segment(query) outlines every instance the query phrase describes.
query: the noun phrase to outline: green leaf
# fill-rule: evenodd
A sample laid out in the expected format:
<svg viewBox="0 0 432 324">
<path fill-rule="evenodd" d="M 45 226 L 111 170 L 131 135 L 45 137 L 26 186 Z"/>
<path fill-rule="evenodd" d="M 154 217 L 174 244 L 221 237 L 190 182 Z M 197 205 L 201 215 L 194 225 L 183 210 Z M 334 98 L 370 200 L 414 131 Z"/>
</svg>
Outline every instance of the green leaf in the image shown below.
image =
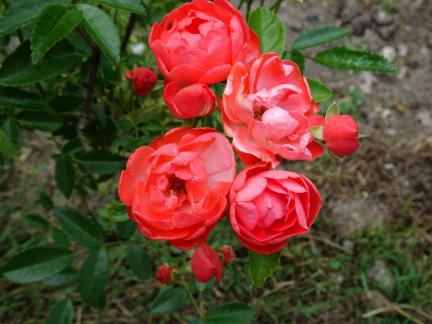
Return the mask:
<svg viewBox="0 0 432 324">
<path fill-rule="evenodd" d="M 151 260 L 143 248 L 136 244 L 130 244 L 126 251 L 126 258 L 129 265 L 132 270 L 139 279 L 143 280 L 147 279 L 151 276 L 152 272 L 153 265 Z"/>
<path fill-rule="evenodd" d="M 86 259 L 81 269 L 79 276 L 79 290 L 84 301 L 90 305 L 99 308 L 103 308 L 105 305 L 105 290 L 108 274 L 108 255 L 104 246 L 99 249 L 92 251 Z"/>
<path fill-rule="evenodd" d="M 68 198 L 71 196 L 75 183 L 75 172 L 73 162 L 69 155 L 63 154 L 56 159 L 55 178 L 57 185 L 66 198 Z"/>
<path fill-rule="evenodd" d="M 102 244 L 104 240 L 104 236 L 103 232 L 96 222 L 93 221 L 86 217 L 76 210 L 71 208 L 65 207 L 59 207 L 54 210 L 55 215 L 59 218 L 62 228 L 66 235 L 72 240 L 83 246 L 90 247 L 98 247 Z"/>
<path fill-rule="evenodd" d="M 134 233 L 137 228 L 137 224 L 133 221 L 132 220 L 129 220 L 117 223 L 116 224 L 116 230 L 119 236 L 125 240 L 130 239 L 130 238 Z"/>
<path fill-rule="evenodd" d="M 319 53 L 315 56 L 314 61 L 319 64 L 332 68 L 357 71 L 366 71 L 390 73 L 397 72 L 397 68 L 391 63 L 383 57 L 377 54 L 355 49 L 351 49 L 344 47 L 334 47 Z"/>
<path fill-rule="evenodd" d="M 12 88 L 0 87 L 0 107 L 8 109 L 21 109 L 25 110 L 46 111 L 53 111 L 46 101 L 42 100 L 36 94 L 27 92 L 20 89 Z"/>
<path fill-rule="evenodd" d="M 0 85 L 9 86 L 20 86 L 34 83 L 62 73 L 77 66 L 81 61 L 81 57 L 75 54 L 65 54 L 45 59 L 34 65 L 31 65 L 30 55 L 30 51 L 27 43 L 24 43 L 12 54 L 5 60 L 0 71 Z"/>
<path fill-rule="evenodd" d="M 246 324 L 252 322 L 254 314 L 251 308 L 247 305 L 242 303 L 236 302 L 233 302 L 225 304 L 219 305 L 208 310 L 207 314 L 205 316 L 205 323 L 212 324 Z"/>
<path fill-rule="evenodd" d="M 308 48 L 316 46 L 343 38 L 350 35 L 351 31 L 347 29 L 339 28 L 332 26 L 327 27 L 323 27 L 306 31 L 299 35 L 294 41 L 291 47 L 296 50 Z"/>
<path fill-rule="evenodd" d="M 312 95 L 313 99 L 316 103 L 320 103 L 329 100 L 333 95 L 332 90 L 328 87 L 322 83 L 316 80 L 308 78 L 307 81 L 309 85 Z"/>
<path fill-rule="evenodd" d="M 16 118 L 21 127 L 26 128 L 32 130 L 39 130 L 47 132 L 52 132 L 56 130 L 62 126 L 63 122 L 61 118 L 54 114 L 43 112 L 25 112 L 18 115 Z"/>
<path fill-rule="evenodd" d="M 47 286 L 52 287 L 62 287 L 70 285 L 76 282 L 78 277 L 77 271 L 71 267 L 69 267 L 64 270 L 54 275 L 43 280 L 42 283 Z"/>
<path fill-rule="evenodd" d="M 294 50 L 290 52 L 284 52 L 283 56 L 282 57 L 283 59 L 287 59 L 292 61 L 296 63 L 300 69 L 302 74 L 304 74 L 305 64 L 305 59 L 302 53 L 298 51 Z"/>
<path fill-rule="evenodd" d="M 49 225 L 49 224 L 44 218 L 37 214 L 30 214 L 25 216 L 24 220 L 23 220 L 26 225 L 34 229 L 41 230 L 43 230 L 50 226 Z"/>
<path fill-rule="evenodd" d="M 66 5 L 70 4 L 71 0 L 45 0 L 41 1 L 29 0 L 15 0 L 11 2 L 11 6 L 0 19 L 0 36 L 13 32 L 20 27 L 25 25 L 29 23 L 39 16 L 39 14 L 43 11 L 45 7 L 51 4 L 62 4 Z"/>
<path fill-rule="evenodd" d="M 118 155 L 113 154 L 108 151 L 101 150 L 89 151 L 91 152 L 81 151 L 76 153 L 75 158 L 90 172 L 98 175 L 102 175 L 115 173 L 121 171 L 125 166 L 125 159 Z"/>
<path fill-rule="evenodd" d="M 100 212 L 101 216 L 104 217 L 108 218 L 110 222 L 123 222 L 129 220 L 129 217 L 127 213 L 125 205 L 119 200 L 115 201 L 114 201 L 108 209 L 101 209 Z"/>
<path fill-rule="evenodd" d="M 20 148 L 19 133 L 18 127 L 16 121 L 11 118 L 7 118 L 1 126 L 0 131 L 0 152 L 4 154 L 5 156 L 12 157 L 19 153 Z"/>
<path fill-rule="evenodd" d="M 187 299 L 187 295 L 186 291 L 182 288 L 171 288 L 173 289 L 166 290 L 160 293 L 155 299 L 150 306 L 150 313 L 155 314 L 159 314 L 173 312 L 179 309 L 186 303 Z"/>
<path fill-rule="evenodd" d="M 257 288 L 261 286 L 276 270 L 279 264 L 280 258 L 281 253 L 279 252 L 272 254 L 268 255 L 253 253 L 255 252 L 249 251 L 249 261 L 250 273 L 253 283 L 254 287 Z"/>
<path fill-rule="evenodd" d="M 60 5 L 51 5 L 46 7 L 36 21 L 31 40 L 32 48 L 32 61 L 37 62 L 58 42 L 63 39 L 73 31 L 82 21 L 82 12 L 74 7 L 70 8 Z"/>
<path fill-rule="evenodd" d="M 252 12 L 249 18 L 249 25 L 252 30 L 256 32 L 260 40 L 260 46 L 263 53 L 270 52 L 278 52 L 281 56 L 285 48 L 286 37 L 286 33 L 284 25 L 278 16 L 269 10 L 261 7 Z"/>
<path fill-rule="evenodd" d="M 68 250 L 56 247 L 50 247 L 38 247 L 29 249 L 11 258 L 7 264 L 2 268 L 1 273 L 10 281 L 18 283 L 28 283 L 42 280 L 55 274 L 63 270 L 71 263 L 73 258 L 71 253 Z"/>
<path fill-rule="evenodd" d="M 74 317 L 74 310 L 72 301 L 69 299 L 64 299 L 55 303 L 53 307 L 51 309 L 47 319 L 46 318 L 45 324 L 72 324 Z"/>
<path fill-rule="evenodd" d="M 326 119 L 330 117 L 335 115 L 339 115 L 340 113 L 340 107 L 337 103 L 336 101 L 333 101 L 327 109 L 326 112 L 325 117 Z"/>
<path fill-rule="evenodd" d="M 98 3 L 114 8 L 127 11 L 141 15 L 146 15 L 146 11 L 145 8 L 140 1 L 141 0 L 96 0 Z"/>
<path fill-rule="evenodd" d="M 83 25 L 85 30 L 105 54 L 113 61 L 117 63 L 120 59 L 120 38 L 117 30 L 110 16 L 100 9 L 91 5 L 81 4 L 77 7 L 83 12 L 84 18 Z"/>
</svg>

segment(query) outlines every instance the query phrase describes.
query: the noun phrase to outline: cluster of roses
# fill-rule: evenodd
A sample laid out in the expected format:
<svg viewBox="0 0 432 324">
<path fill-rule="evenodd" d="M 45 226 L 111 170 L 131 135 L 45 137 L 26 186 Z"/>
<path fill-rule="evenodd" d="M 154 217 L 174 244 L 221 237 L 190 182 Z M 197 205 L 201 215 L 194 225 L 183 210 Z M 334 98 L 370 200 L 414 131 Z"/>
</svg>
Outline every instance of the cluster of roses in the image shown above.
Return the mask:
<svg viewBox="0 0 432 324">
<path fill-rule="evenodd" d="M 335 115 L 326 119 L 319 114 L 319 106 L 313 102 L 308 84 L 295 62 L 281 59 L 276 53 L 260 53 L 258 36 L 250 30 L 241 13 L 226 0 L 194 0 L 177 8 L 152 27 L 149 43 L 160 70 L 165 79 L 164 98 L 168 107 L 176 117 L 189 118 L 209 115 L 215 107 L 216 97 L 209 85 L 227 80 L 226 88 L 217 105 L 221 112 L 225 131 L 232 140 L 232 146 L 225 137 L 212 128 L 176 128 L 157 138 L 148 146 L 140 147 L 131 155 L 119 181 L 119 196 L 144 236 L 151 239 L 167 241 L 179 249 L 195 249 L 192 259 L 192 271 L 199 282 L 206 282 L 214 276 L 219 281 L 222 271 L 222 265 L 216 252 L 205 243 L 211 231 L 228 209 L 232 228 L 243 245 L 253 252 L 264 254 L 275 253 L 283 248 L 290 237 L 307 232 L 313 223 L 321 207 L 321 197 L 315 185 L 303 175 L 289 171 L 275 169 L 283 158 L 291 161 L 316 159 L 324 152 L 323 141 L 332 153 L 339 156 L 352 154 L 359 146 L 357 125 L 351 117 Z M 133 81 L 137 95 L 148 94 L 158 77 L 148 68 L 138 68 L 125 76 Z M 172 280 L 172 269 L 164 263 L 156 274 L 159 281 L 166 282 Z M 233 148 L 247 167 L 236 176 L 236 163 Z M 224 264 L 229 263 L 234 255 L 231 249 L 223 247 Z M 311 127 L 319 129 L 319 140 L 311 134 Z"/>
</svg>

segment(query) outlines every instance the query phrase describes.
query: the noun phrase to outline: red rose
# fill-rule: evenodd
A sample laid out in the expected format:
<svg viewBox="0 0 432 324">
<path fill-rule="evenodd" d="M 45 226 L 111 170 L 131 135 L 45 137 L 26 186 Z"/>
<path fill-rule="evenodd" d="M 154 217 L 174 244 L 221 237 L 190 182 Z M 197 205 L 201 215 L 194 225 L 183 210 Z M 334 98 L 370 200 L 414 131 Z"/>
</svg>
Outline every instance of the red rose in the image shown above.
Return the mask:
<svg viewBox="0 0 432 324">
<path fill-rule="evenodd" d="M 171 130 L 164 135 L 154 140 L 150 145 L 138 148 L 129 158 L 126 168 L 121 174 L 118 192 L 121 200 L 127 207 L 130 216 L 137 224 L 143 235 L 151 239 L 167 240 L 179 249 L 190 249 L 204 242 L 212 229 L 220 218 L 227 204 L 226 197 L 235 176 L 236 169 L 233 151 L 229 143 L 225 137 L 211 128 L 189 128 L 183 127 Z"/>
<path fill-rule="evenodd" d="M 234 253 L 232 248 L 228 246 L 222 246 L 221 249 L 223 256 L 223 263 L 226 265 L 232 262 L 232 261 L 234 257 Z"/>
<path fill-rule="evenodd" d="M 191 264 L 192 272 L 196 279 L 200 282 L 205 283 L 209 281 L 213 277 L 218 281 L 220 281 L 222 273 L 222 265 L 216 252 L 210 247 L 204 243 L 195 250 L 192 256 L 192 260 Z"/>
<path fill-rule="evenodd" d="M 170 265 L 165 264 L 161 264 L 156 274 L 156 280 L 157 280 L 162 283 L 169 283 L 173 281 L 173 277 L 172 272 L 173 274 L 173 269 L 168 266 Z"/>
<path fill-rule="evenodd" d="M 327 147 L 331 152 L 337 156 L 347 156 L 353 154 L 357 150 L 359 146 L 358 131 L 358 127 L 356 122 L 351 116 L 347 115 L 333 115 L 326 119 L 324 123 L 323 130 L 323 136 L 326 143 Z"/>
<path fill-rule="evenodd" d="M 230 194 L 230 220 L 233 229 L 244 246 L 256 253 L 267 254 L 275 253 L 283 248 L 290 237 L 307 232 L 313 223 L 321 207 L 321 198 L 319 192 L 311 181 L 304 176 L 294 172 L 282 170 L 268 170 L 269 165 L 263 163 L 245 168 L 237 177 L 233 183 Z"/>
<path fill-rule="evenodd" d="M 179 88 L 177 83 L 172 82 L 165 85 L 164 92 L 164 99 L 172 113 L 177 117 L 182 118 L 189 118 L 205 116 L 211 113 L 214 109 L 216 97 L 212 90 L 205 84 L 194 84 L 183 88 Z"/>
<path fill-rule="evenodd" d="M 157 76 L 155 72 L 148 68 L 144 67 L 139 67 L 125 73 L 125 78 L 133 82 L 134 91 L 137 96 L 145 96 L 150 93 L 153 89 L 157 81 Z"/>
<path fill-rule="evenodd" d="M 315 141 L 309 130 L 310 126 L 309 119 L 319 108 L 312 100 L 308 84 L 295 63 L 288 60 L 282 60 L 276 53 L 267 53 L 255 60 L 249 70 L 243 63 L 235 64 L 229 76 L 226 88 L 221 100 L 224 128 L 229 137 L 233 137 L 233 145 L 245 164 L 253 164 L 260 160 L 272 163 L 274 168 L 279 162 L 280 157 L 290 160 L 309 160 L 317 158 L 323 151 L 322 147 Z"/>
<path fill-rule="evenodd" d="M 156 58 L 160 71 L 169 82 L 175 82 L 182 86 L 197 83 L 212 84 L 225 81 L 233 64 L 239 61 L 249 62 L 259 54 L 259 41 L 255 33 L 250 30 L 240 11 L 236 9 L 226 0 L 207 1 L 203 0 L 194 0 L 175 9 L 164 17 L 160 24 L 153 24 L 149 38 L 149 45 Z"/>
</svg>

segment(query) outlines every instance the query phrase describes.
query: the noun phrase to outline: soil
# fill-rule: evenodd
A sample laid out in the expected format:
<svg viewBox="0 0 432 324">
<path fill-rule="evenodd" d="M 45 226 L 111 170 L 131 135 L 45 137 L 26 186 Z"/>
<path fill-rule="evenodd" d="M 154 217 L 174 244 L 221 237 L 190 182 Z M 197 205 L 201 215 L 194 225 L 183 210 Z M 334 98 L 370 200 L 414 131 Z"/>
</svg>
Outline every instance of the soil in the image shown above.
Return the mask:
<svg viewBox="0 0 432 324">
<path fill-rule="evenodd" d="M 361 74 L 327 69 L 307 61 L 305 74 L 323 81 L 333 89 L 337 97 L 341 97 L 349 90 L 360 90 L 364 96 L 364 103 L 359 109 L 361 133 L 367 134 L 357 154 L 341 163 L 331 163 L 330 169 L 336 166 L 341 174 L 352 178 L 347 186 L 329 184 L 327 179 L 314 177 L 323 191 L 329 195 L 327 207 L 329 216 L 332 217 L 342 236 L 349 236 L 359 230 L 381 225 L 399 215 L 404 206 L 408 203 L 410 215 L 417 221 L 424 224 L 429 238 L 432 233 L 432 61 L 432 1 L 426 0 L 411 1 L 407 0 L 394 1 L 395 10 L 385 10 L 390 1 L 350 0 L 345 1 L 335 0 L 318 1 L 306 0 L 302 5 L 287 1 L 282 4 L 280 13 L 286 23 L 288 34 L 288 45 L 303 30 L 330 25 L 342 26 L 353 30 L 353 35 L 340 43 L 350 44 L 382 54 L 398 66 L 399 72 L 394 75 L 382 75 L 365 72 Z M 313 54 L 317 50 L 311 49 L 306 52 Z"/>
</svg>

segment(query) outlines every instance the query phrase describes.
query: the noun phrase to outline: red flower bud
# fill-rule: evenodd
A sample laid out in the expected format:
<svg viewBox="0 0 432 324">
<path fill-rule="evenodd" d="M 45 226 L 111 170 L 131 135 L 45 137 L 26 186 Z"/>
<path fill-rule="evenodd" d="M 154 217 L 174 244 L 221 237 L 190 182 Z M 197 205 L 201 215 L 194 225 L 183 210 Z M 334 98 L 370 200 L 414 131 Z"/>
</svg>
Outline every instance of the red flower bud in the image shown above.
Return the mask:
<svg viewBox="0 0 432 324">
<path fill-rule="evenodd" d="M 232 261 L 234 257 L 235 256 L 232 248 L 228 246 L 222 246 L 221 249 L 223 256 L 223 263 L 226 265 L 232 262 Z"/>
<path fill-rule="evenodd" d="M 150 69 L 145 67 L 139 67 L 125 73 L 125 78 L 133 82 L 134 91 L 137 96 L 145 96 L 150 93 L 153 89 L 157 81 L 157 74 Z"/>
<path fill-rule="evenodd" d="M 168 107 L 175 116 L 181 118 L 191 118 L 209 115 L 214 110 L 216 97 L 213 91 L 207 86 L 209 85 L 199 83 L 190 85 L 182 88 L 175 82 L 172 82 L 165 85 L 163 97 Z"/>
<path fill-rule="evenodd" d="M 359 146 L 358 131 L 358 127 L 356 122 L 351 116 L 347 115 L 333 115 L 326 119 L 324 123 L 323 136 L 328 148 L 331 152 L 337 156 L 347 156 L 353 154 L 357 150 Z"/>
<path fill-rule="evenodd" d="M 208 282 L 211 278 L 215 277 L 217 281 L 220 281 L 222 273 L 222 265 L 216 252 L 210 247 L 204 243 L 194 251 L 192 258 L 192 271 L 196 279 L 200 282 L 204 283 Z"/>
<path fill-rule="evenodd" d="M 165 264 L 161 264 L 156 274 L 156 279 L 162 283 L 169 283 L 173 281 L 173 277 L 172 272 L 173 274 L 173 269 L 168 266 L 170 265 Z"/>
</svg>

